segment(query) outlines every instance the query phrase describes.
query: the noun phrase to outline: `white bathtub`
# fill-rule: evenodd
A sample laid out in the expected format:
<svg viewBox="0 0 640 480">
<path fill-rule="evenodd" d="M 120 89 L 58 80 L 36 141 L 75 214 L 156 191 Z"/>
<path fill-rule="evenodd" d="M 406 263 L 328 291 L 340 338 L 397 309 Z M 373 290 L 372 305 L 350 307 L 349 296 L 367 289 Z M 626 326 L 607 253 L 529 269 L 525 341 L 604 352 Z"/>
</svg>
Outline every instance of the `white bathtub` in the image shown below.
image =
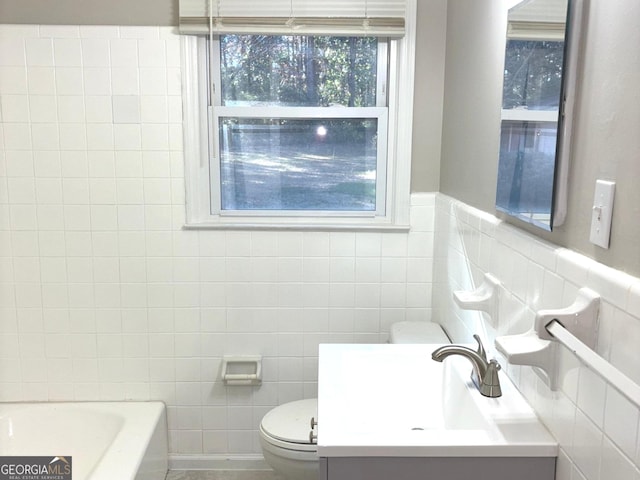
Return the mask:
<svg viewBox="0 0 640 480">
<path fill-rule="evenodd" d="M 167 470 L 167 423 L 164 403 L 157 402 L 80 402 L 76 403 L 10 403 L 0 404 L 0 456 L 72 456 L 73 480 L 164 480 Z"/>
</svg>

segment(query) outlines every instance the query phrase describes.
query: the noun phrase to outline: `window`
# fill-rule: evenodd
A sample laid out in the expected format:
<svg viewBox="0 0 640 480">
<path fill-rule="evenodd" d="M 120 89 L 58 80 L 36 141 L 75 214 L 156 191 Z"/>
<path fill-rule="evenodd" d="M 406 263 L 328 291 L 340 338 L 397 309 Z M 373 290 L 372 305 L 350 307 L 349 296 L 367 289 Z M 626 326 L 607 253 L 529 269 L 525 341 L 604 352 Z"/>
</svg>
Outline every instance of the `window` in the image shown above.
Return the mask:
<svg viewBox="0 0 640 480">
<path fill-rule="evenodd" d="M 272 228 L 337 228 L 407 229 L 408 225 L 412 96 L 398 94 L 413 90 L 413 40 L 358 36 L 225 34 L 208 37 L 183 36 L 183 77 L 187 227 Z"/>
<path fill-rule="evenodd" d="M 274 215 L 301 212 L 348 212 L 354 215 L 366 212 L 384 214 L 387 119 L 385 87 L 387 80 L 386 43 L 367 37 L 271 36 L 258 35 L 224 35 L 214 42 L 212 58 L 216 86 L 211 127 L 213 138 L 211 205 L 222 215 L 267 211 Z"/>
</svg>

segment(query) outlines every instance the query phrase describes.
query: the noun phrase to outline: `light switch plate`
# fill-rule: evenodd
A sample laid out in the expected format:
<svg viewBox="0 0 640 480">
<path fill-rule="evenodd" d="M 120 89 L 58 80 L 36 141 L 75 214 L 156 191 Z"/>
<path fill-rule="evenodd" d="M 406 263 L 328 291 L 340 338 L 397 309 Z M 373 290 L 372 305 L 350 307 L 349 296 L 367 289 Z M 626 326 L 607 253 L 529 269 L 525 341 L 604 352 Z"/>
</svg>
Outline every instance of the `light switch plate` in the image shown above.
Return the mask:
<svg viewBox="0 0 640 480">
<path fill-rule="evenodd" d="M 615 182 L 601 180 L 597 180 L 595 189 L 594 202 L 592 208 L 592 218 L 590 236 L 590 241 L 596 245 L 606 249 L 610 248 L 609 247 L 615 186 Z"/>
</svg>

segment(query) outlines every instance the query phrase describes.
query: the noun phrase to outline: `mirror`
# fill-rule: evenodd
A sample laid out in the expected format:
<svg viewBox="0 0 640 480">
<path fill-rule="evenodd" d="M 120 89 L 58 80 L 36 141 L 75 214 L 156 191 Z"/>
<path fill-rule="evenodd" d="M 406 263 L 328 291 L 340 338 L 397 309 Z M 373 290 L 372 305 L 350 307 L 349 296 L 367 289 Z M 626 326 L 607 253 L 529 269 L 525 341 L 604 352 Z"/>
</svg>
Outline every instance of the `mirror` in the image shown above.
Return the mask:
<svg viewBox="0 0 640 480">
<path fill-rule="evenodd" d="M 567 169 L 566 162 L 568 155 L 570 118 L 567 101 L 570 90 L 569 83 L 571 66 L 569 62 L 569 52 L 568 21 L 575 0 L 523 0 L 509 10 L 505 56 L 500 146 L 496 203 L 497 210 L 550 231 L 564 220 Z"/>
</svg>

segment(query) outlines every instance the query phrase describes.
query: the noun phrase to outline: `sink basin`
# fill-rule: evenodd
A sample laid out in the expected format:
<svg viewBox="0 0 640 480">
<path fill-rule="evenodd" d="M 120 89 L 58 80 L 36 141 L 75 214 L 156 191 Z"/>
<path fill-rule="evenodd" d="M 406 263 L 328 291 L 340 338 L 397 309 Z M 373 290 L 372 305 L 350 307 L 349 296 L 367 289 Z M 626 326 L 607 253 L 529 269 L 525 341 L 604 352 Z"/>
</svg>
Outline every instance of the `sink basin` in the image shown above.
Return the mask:
<svg viewBox="0 0 640 480">
<path fill-rule="evenodd" d="M 535 413 L 505 374 L 501 374 L 503 397 L 487 398 L 481 395 L 470 379 L 471 363 L 465 358 L 452 356 L 441 363 L 431 360 L 431 352 L 441 345 L 366 345 L 324 344 L 320 346 L 318 412 L 318 453 L 319 457 L 344 456 L 468 457 L 543 456 L 556 457 L 557 443 L 540 422 Z"/>
</svg>

